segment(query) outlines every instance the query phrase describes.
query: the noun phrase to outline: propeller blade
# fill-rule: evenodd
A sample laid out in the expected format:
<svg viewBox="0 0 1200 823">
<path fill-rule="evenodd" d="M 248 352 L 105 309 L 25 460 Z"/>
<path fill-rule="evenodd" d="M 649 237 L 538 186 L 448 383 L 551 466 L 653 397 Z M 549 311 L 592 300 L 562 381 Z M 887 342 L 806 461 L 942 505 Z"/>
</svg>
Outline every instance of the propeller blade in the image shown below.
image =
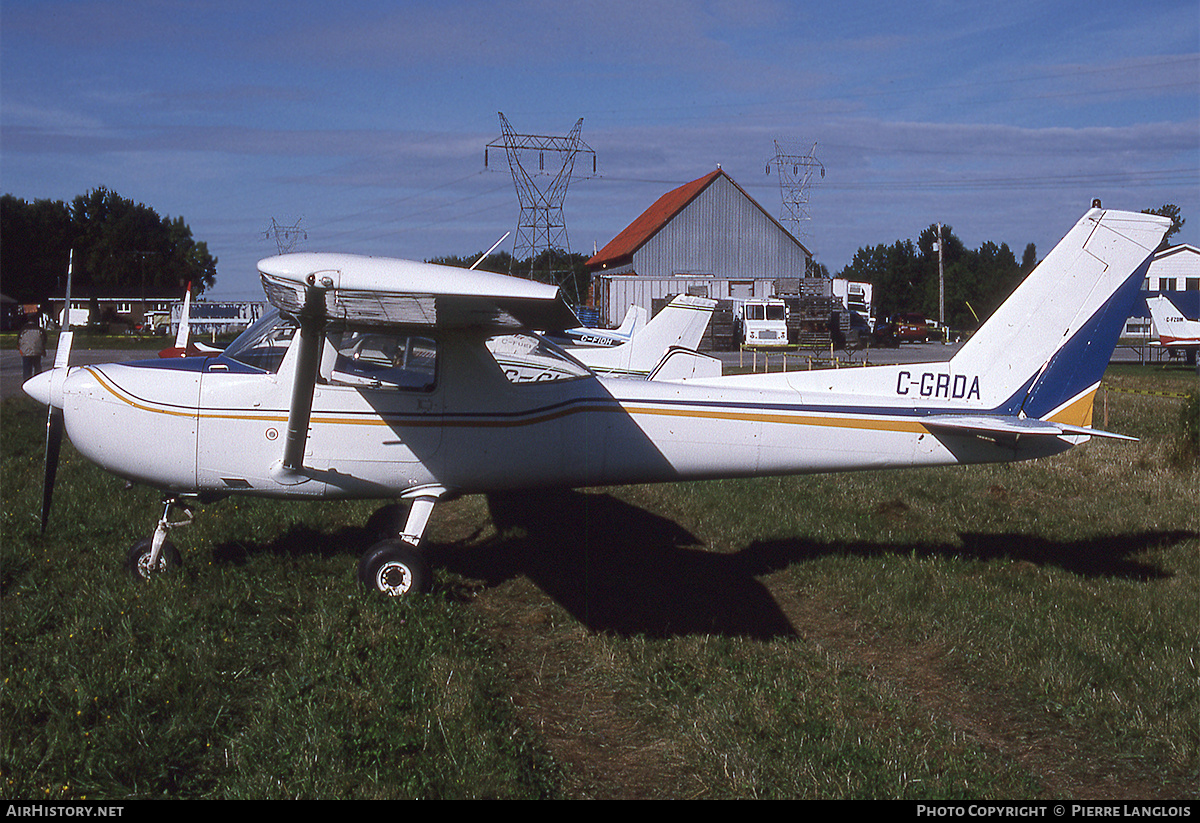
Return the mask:
<svg viewBox="0 0 1200 823">
<path fill-rule="evenodd" d="M 42 507 L 41 514 L 41 524 L 42 534 L 46 532 L 57 470 L 64 427 L 64 417 L 63 410 L 51 405 L 48 410 Z"/>
<path fill-rule="evenodd" d="M 64 429 L 63 388 L 68 371 L 73 338 L 70 316 L 71 310 L 71 293 L 73 273 L 73 248 L 69 253 L 67 279 L 61 332 L 59 337 L 54 364 L 50 376 L 50 395 L 48 399 L 47 433 L 46 438 L 41 526 L 43 535 L 47 527 Z"/>
</svg>

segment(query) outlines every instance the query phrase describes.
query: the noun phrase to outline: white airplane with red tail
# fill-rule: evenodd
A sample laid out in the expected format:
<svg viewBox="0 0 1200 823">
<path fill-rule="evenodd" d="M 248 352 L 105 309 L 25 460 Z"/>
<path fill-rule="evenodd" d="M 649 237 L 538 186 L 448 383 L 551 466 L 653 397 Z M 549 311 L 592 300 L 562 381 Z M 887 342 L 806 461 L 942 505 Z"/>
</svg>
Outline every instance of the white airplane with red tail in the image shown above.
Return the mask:
<svg viewBox="0 0 1200 823">
<path fill-rule="evenodd" d="M 1173 352 L 1177 350 L 1190 350 L 1194 353 L 1200 346 L 1200 320 L 1187 319 L 1177 307 L 1165 296 L 1159 295 L 1146 300 L 1151 316 L 1158 345 L 1167 348 Z"/>
</svg>

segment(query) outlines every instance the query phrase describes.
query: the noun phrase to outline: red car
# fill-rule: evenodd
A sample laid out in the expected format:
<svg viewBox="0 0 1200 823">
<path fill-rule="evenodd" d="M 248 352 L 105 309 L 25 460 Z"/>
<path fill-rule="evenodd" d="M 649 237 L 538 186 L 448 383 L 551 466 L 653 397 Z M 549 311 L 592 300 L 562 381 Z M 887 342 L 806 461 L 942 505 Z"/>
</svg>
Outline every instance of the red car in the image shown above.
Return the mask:
<svg viewBox="0 0 1200 823">
<path fill-rule="evenodd" d="M 927 342 L 931 339 L 930 330 L 925 318 L 922 314 L 909 312 L 896 315 L 893 319 L 896 340 L 903 342 Z"/>
</svg>

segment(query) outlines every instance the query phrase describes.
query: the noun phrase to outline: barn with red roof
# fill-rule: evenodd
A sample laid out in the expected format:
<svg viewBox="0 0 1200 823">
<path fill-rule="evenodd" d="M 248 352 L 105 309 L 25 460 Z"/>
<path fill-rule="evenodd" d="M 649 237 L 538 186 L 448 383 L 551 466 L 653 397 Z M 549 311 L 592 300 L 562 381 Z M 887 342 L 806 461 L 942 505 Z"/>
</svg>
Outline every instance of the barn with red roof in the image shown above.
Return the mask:
<svg viewBox="0 0 1200 823">
<path fill-rule="evenodd" d="M 721 300 L 773 296 L 776 280 L 804 277 L 812 254 L 718 166 L 715 171 L 664 194 L 587 262 L 592 275 L 593 298 L 604 323 L 618 324 L 633 303 L 653 312 L 653 301 L 675 294 L 693 294 Z"/>
</svg>

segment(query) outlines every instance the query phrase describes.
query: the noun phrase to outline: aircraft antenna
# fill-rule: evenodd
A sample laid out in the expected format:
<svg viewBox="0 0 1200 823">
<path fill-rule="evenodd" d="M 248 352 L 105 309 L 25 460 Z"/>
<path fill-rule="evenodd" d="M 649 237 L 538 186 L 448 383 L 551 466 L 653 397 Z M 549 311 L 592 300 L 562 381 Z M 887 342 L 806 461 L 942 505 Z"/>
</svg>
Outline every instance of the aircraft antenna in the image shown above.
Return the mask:
<svg viewBox="0 0 1200 823">
<path fill-rule="evenodd" d="M 291 253 L 299 242 L 307 239 L 307 232 L 300 228 L 300 220 L 290 226 L 283 226 L 278 223 L 275 218 L 271 218 L 271 227 L 263 232 L 263 239 L 269 239 L 274 238 L 279 254 Z"/>
<path fill-rule="evenodd" d="M 806 156 L 787 151 L 775 140 L 776 156 L 767 162 L 766 173 L 770 175 L 772 164 L 776 168 L 781 190 L 782 206 L 781 221 L 797 239 L 807 236 L 807 223 L 812 219 L 809 210 L 809 191 L 816 175 L 823 179 L 826 173 L 825 168 L 815 155 L 816 142 Z"/>
<path fill-rule="evenodd" d="M 502 136 L 485 146 L 485 169 L 489 163 L 488 150 L 494 148 L 504 149 L 517 193 L 520 209 L 514 240 L 513 263 L 530 260 L 530 278 L 561 284 L 572 272 L 563 269 L 570 251 L 563 206 L 579 154 L 591 154 L 593 175 L 596 171 L 595 153 L 580 137 L 583 118 L 579 119 L 566 137 L 515 133 L 503 112 L 498 112 Z M 536 171 L 531 172 L 526 166 L 525 158 L 536 159 Z M 547 155 L 553 156 L 548 165 Z"/>
</svg>

